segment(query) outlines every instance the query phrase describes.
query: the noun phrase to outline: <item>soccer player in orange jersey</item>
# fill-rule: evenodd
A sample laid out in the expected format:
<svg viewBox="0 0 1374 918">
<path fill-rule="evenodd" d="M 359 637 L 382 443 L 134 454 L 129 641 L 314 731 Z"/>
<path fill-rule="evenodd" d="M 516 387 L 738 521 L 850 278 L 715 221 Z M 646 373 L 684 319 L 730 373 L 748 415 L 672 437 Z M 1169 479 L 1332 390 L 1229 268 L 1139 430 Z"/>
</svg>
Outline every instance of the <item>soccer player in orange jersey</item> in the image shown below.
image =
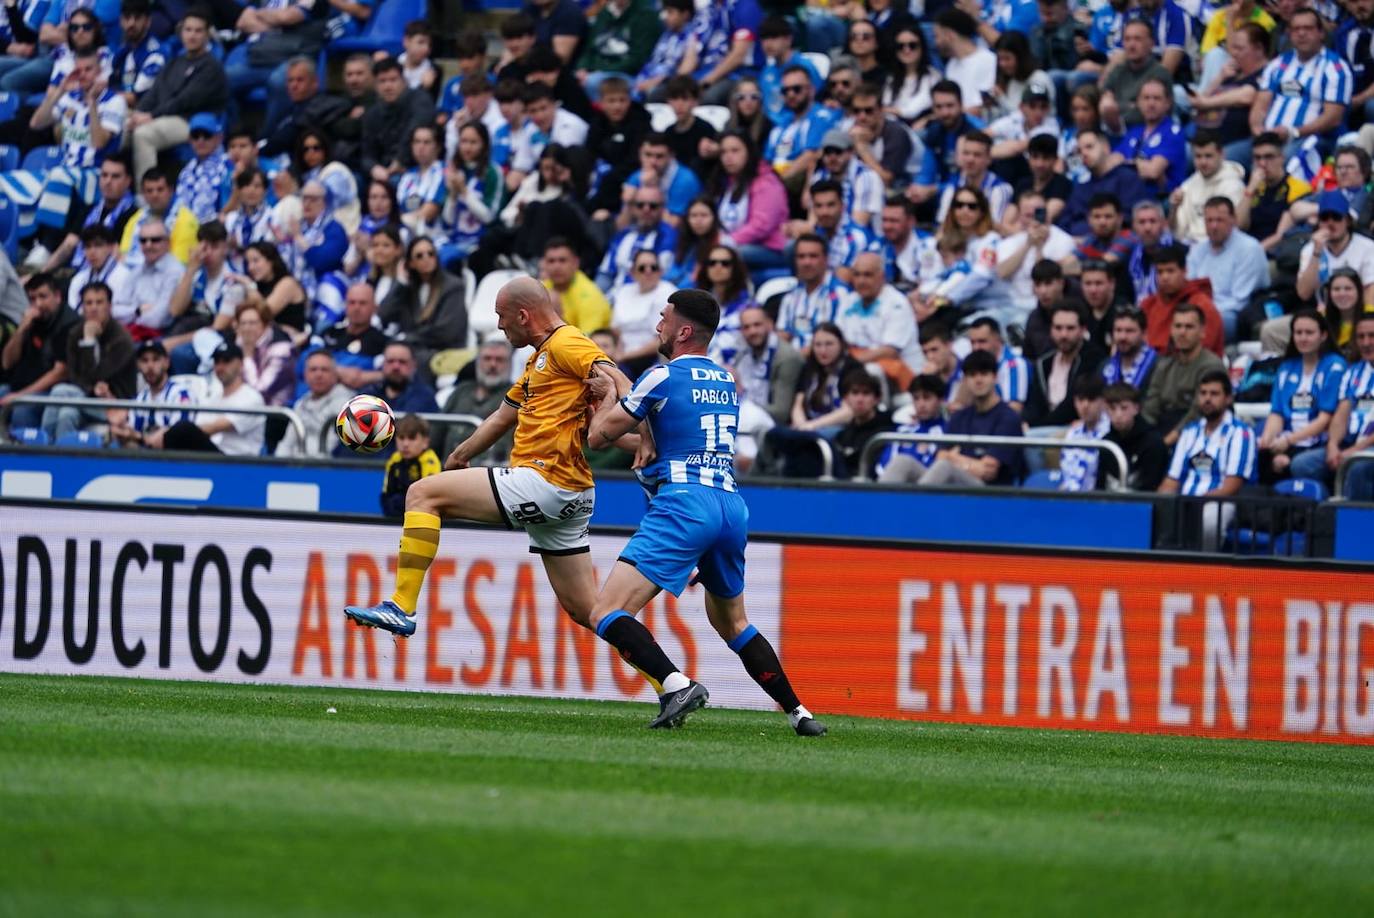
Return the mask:
<svg viewBox="0 0 1374 918">
<path fill-rule="evenodd" d="M 408 637 L 417 629 L 414 616 L 425 573 L 437 553 L 441 519 L 446 517 L 526 529 L 532 552 L 541 555 L 550 584 L 566 612 L 587 627 L 598 590 L 590 553 L 588 526 L 594 507 L 593 476 L 581 450 L 588 423 L 588 379 L 596 366 L 630 387 L 612 360 L 575 327 L 565 322 L 546 289 L 535 279 L 523 277 L 512 280 L 499 291 L 495 306 L 499 327 L 513 347 L 536 346 L 519 381 L 510 388 L 502 405 L 448 456 L 442 473 L 416 481 L 407 491 L 395 591 L 391 599 L 370 607 L 346 606 L 345 615 L 359 623 Z M 515 426 L 510 468 L 469 468 L 469 463 Z M 627 448 L 637 446 L 637 435 L 631 434 L 619 444 Z"/>
</svg>

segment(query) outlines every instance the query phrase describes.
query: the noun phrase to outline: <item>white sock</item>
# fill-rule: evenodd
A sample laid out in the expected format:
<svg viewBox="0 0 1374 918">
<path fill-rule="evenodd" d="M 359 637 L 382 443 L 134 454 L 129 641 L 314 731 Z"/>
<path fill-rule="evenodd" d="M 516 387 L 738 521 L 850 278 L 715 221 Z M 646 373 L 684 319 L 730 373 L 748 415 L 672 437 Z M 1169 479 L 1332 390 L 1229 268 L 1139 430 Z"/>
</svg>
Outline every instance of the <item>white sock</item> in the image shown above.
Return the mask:
<svg viewBox="0 0 1374 918">
<path fill-rule="evenodd" d="M 673 693 L 688 688 L 691 682 L 682 673 L 675 671 L 664 679 L 661 683 L 664 689 L 665 693 Z"/>
<path fill-rule="evenodd" d="M 795 729 L 802 719 L 813 718 L 812 714 L 802 705 L 800 705 L 788 714 L 790 724 Z"/>
</svg>

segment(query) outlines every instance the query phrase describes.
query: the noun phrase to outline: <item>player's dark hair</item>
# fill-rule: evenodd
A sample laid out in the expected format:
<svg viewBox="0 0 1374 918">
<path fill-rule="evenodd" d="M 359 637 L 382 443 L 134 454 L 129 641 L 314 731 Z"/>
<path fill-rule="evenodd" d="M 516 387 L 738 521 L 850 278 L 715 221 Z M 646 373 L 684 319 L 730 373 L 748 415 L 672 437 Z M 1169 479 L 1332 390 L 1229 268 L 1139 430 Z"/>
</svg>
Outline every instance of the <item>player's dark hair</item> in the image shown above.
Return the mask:
<svg viewBox="0 0 1374 918">
<path fill-rule="evenodd" d="M 695 338 L 701 343 L 709 342 L 720 322 L 720 306 L 712 295 L 706 291 L 694 289 L 680 289 L 669 296 L 668 301 L 674 308 L 676 315 L 691 323 L 697 331 Z"/>
</svg>

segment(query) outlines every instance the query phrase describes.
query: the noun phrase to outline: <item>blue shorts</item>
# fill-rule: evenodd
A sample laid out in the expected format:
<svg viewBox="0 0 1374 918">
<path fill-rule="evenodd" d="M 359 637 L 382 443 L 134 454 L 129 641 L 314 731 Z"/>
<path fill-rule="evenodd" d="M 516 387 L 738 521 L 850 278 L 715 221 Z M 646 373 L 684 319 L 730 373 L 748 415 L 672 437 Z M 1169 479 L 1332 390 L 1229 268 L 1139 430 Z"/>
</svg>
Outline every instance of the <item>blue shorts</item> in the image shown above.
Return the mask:
<svg viewBox="0 0 1374 918">
<path fill-rule="evenodd" d="M 699 486 L 664 485 L 654 497 L 637 531 L 621 554 L 619 559 L 634 566 L 650 581 L 677 596 L 686 588 L 694 568 L 698 570 L 700 583 L 712 594 L 721 598 L 732 598 L 743 593 L 749 510 L 739 493 Z"/>
</svg>

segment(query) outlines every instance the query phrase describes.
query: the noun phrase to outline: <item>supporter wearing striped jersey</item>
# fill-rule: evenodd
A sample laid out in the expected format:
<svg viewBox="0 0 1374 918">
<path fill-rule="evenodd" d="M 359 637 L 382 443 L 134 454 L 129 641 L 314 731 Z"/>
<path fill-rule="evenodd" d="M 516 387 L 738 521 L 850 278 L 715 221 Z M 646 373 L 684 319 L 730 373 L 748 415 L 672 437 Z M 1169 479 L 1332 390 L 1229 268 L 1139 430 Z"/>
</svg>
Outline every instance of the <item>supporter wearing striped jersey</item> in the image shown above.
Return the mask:
<svg viewBox="0 0 1374 918">
<path fill-rule="evenodd" d="M 1349 367 L 1342 380 L 1339 403 L 1332 417 L 1326 451 L 1327 468 L 1334 473 L 1349 455 L 1374 447 L 1374 312 L 1366 311 L 1358 316 L 1354 330 L 1354 341 L 1360 360 Z M 1345 487 L 1345 496 L 1352 499 L 1374 500 L 1374 462 L 1352 465 Z"/>
<path fill-rule="evenodd" d="M 1293 47 L 1269 63 L 1259 77 L 1259 90 L 1251 107 L 1250 126 L 1255 136 L 1270 130 L 1277 134 L 1287 143 L 1286 156 L 1292 156 L 1300 141 L 1311 136 L 1318 137 L 1320 142 L 1340 128 L 1352 97 L 1353 77 L 1349 65 L 1336 53 L 1324 47 L 1325 32 L 1321 18 L 1312 8 L 1297 9 L 1289 19 L 1288 32 Z"/>
<path fill-rule="evenodd" d="M 808 232 L 797 239 L 793 249 L 794 271 L 798 284 L 784 295 L 779 306 L 776 327 L 779 335 L 805 354 L 809 352 L 813 332 L 821 323 L 833 322 L 848 306 L 854 295 L 852 290 L 828 268 L 826 241 L 819 236 Z"/>
<path fill-rule="evenodd" d="M 1072 400 L 1077 418 L 1069 427 L 1065 435 L 1065 441 L 1104 439 L 1111 430 L 1111 419 L 1106 409 L 1103 380 L 1097 374 L 1085 374 L 1073 382 Z M 1060 452 L 1059 464 L 1060 476 L 1059 490 L 1070 492 L 1090 491 L 1097 488 L 1100 451 L 1093 449 L 1067 447 Z"/>
<path fill-rule="evenodd" d="M 1296 478 L 1323 479 L 1329 424 L 1340 400 L 1340 389 L 1347 367 L 1346 362 L 1336 350 L 1322 315 L 1314 310 L 1302 310 L 1292 317 L 1290 340 L 1284 360 L 1277 371 L 1271 393 L 1270 412 L 1258 442 L 1262 474 L 1265 480 L 1273 480 L 1289 474 Z"/>
<path fill-rule="evenodd" d="M 845 210 L 842 187 L 835 180 L 826 180 L 811 187 L 811 210 L 812 218 L 810 226 L 801 225 L 802 231 L 810 230 L 826 241 L 828 266 L 842 282 L 850 283 L 853 265 L 859 254 L 874 250 L 874 245 L 867 230 L 850 219 Z"/>
<path fill-rule="evenodd" d="M 1177 440 L 1167 476 L 1158 489 L 1159 494 L 1222 498 L 1234 497 L 1246 483 L 1255 478 L 1257 454 L 1254 433 L 1249 423 L 1236 417 L 1231 410 L 1233 390 L 1228 373 L 1222 368 L 1203 373 L 1196 388 L 1195 407 L 1200 417 L 1183 428 Z M 1200 531 L 1202 549 L 1213 551 L 1235 515 L 1235 503 L 1209 502 L 1202 507 Z"/>
<path fill-rule="evenodd" d="M 136 367 L 144 383 L 134 400 L 147 403 L 170 403 L 195 404 L 195 398 L 184 384 L 169 377 L 170 361 L 162 340 L 149 340 L 140 343 L 136 349 Z M 112 438 L 127 446 L 140 445 L 146 435 L 156 430 L 168 428 L 179 422 L 194 417 L 188 413 L 165 409 L 135 409 L 131 410 L 110 410 L 110 432 Z"/>
<path fill-rule="evenodd" d="M 588 531 L 595 498 L 592 474 L 583 453 L 587 419 L 587 381 L 596 367 L 628 392 L 629 382 L 593 342 L 563 319 L 548 291 L 535 279 L 521 276 L 500 289 L 495 306 L 499 327 L 514 347 L 535 347 L 519 380 L 510 388 L 502 405 L 447 457 L 444 472 L 415 482 L 407 491 L 395 591 L 391 599 L 370 607 L 347 606 L 345 614 L 359 623 L 404 636 L 414 634 L 419 592 L 427 571 L 438 551 L 441 518 L 449 517 L 526 529 L 532 552 L 541 556 L 550 584 L 563 607 L 578 623 L 590 624 L 596 589 Z M 509 468 L 475 468 L 469 464 L 514 427 L 515 433 Z M 637 448 L 636 437 L 626 445 Z"/>
<path fill-rule="evenodd" d="M 669 363 L 648 369 L 632 388 L 594 368 L 604 391 L 589 432 L 593 449 L 613 444 L 645 422 L 652 433 L 654 456 L 640 469 L 640 477 L 653 492 L 648 511 L 598 595 L 591 620 L 597 634 L 662 687 L 660 713 L 650 727 L 678 727 L 689 713 L 705 705 L 709 692 L 680 673 L 636 616 L 662 589 L 679 596 L 693 578 L 705 589 L 708 618 L 751 676 L 788 715 L 793 728 L 801 736 L 821 736 L 826 731 L 799 702 L 770 643 L 746 618 L 743 598 L 748 509 L 736 488 L 733 473 L 734 436 L 738 421 L 738 396 L 733 375 L 705 356 L 719 321 L 720 305 L 705 291 L 679 290 L 670 296 L 658 328 L 660 351 Z"/>
<path fill-rule="evenodd" d="M 918 483 L 925 472 L 934 462 L 939 445 L 931 443 L 899 442 L 886 445 L 875 466 L 874 473 L 878 481 L 885 483 Z M 914 379 L 908 390 L 913 398 L 913 416 L 910 422 L 897 426 L 896 433 L 937 434 L 944 432 L 943 404 L 946 384 L 937 374 L 923 374 Z"/>
<path fill-rule="evenodd" d="M 993 222 L 999 232 L 1005 232 L 1017 224 L 1015 206 L 1012 202 L 1013 188 L 990 170 L 992 141 L 988 134 L 979 130 L 970 132 L 959 138 L 957 148 L 958 173 L 952 175 L 941 190 L 937 215 L 937 222 L 943 222 L 950 211 L 956 191 L 964 187 L 978 189 L 986 197 Z"/>
<path fill-rule="evenodd" d="M 1001 328 L 995 319 L 982 317 L 973 322 L 967 331 L 967 338 L 973 351 L 981 351 L 991 354 L 996 361 L 996 385 L 999 396 L 1013 410 L 1020 413 L 1028 397 L 1030 381 L 1030 372 L 1027 362 L 1004 343 Z M 953 401 L 951 408 L 962 407 L 970 403 L 967 395 L 961 391 Z M 962 381 L 962 366 L 951 380 L 951 384 Z"/>
<path fill-rule="evenodd" d="M 883 184 L 876 173 L 863 164 L 853 153 L 853 140 L 847 132 L 833 129 L 823 137 L 821 163 L 814 173 L 812 186 L 829 179 L 840 184 L 844 212 L 849 220 L 871 232 L 877 229 L 876 218 L 883 206 L 884 196 Z"/>
<path fill-rule="evenodd" d="M 888 281 L 905 293 L 916 287 L 925 273 L 937 269 L 940 263 L 933 236 L 916 227 L 915 206 L 903 197 L 894 195 L 886 201 L 881 212 L 880 237 L 877 241 L 878 250 L 883 254 Z"/>
<path fill-rule="evenodd" d="M 1139 0 L 1135 16 L 1152 26 L 1155 48 L 1163 68 L 1173 77 L 1183 78 L 1191 72 L 1187 60 L 1197 52 L 1199 39 L 1195 32 L 1197 24 L 1192 16 L 1172 0 Z"/>
</svg>

